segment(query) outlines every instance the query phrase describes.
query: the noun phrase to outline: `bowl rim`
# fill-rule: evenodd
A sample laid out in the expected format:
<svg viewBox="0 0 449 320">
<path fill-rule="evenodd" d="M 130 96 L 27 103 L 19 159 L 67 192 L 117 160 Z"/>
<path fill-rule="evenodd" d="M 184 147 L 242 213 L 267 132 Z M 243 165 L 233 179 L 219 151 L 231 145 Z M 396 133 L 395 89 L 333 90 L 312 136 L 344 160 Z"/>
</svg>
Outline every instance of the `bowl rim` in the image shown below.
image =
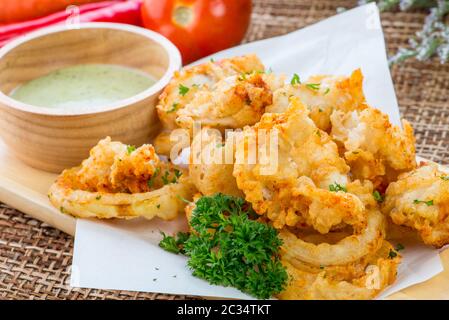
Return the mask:
<svg viewBox="0 0 449 320">
<path fill-rule="evenodd" d="M 41 115 L 60 116 L 77 116 L 107 112 L 129 106 L 139 102 L 155 94 L 164 88 L 172 78 L 175 71 L 179 70 L 182 66 L 181 55 L 177 47 L 169 40 L 160 34 L 150 30 L 131 25 L 117 23 L 101 22 L 90 22 L 88 23 L 82 23 L 78 25 L 61 25 L 46 27 L 32 32 L 13 40 L 0 49 L 0 61 L 7 54 L 19 46 L 29 41 L 51 34 L 73 30 L 86 29 L 110 29 L 137 34 L 156 42 L 162 46 L 166 51 L 168 55 L 169 63 L 167 69 L 161 78 L 157 82 L 147 89 L 138 94 L 126 99 L 120 100 L 109 104 L 78 111 L 60 108 L 55 108 L 41 107 L 21 102 L 12 98 L 0 91 L 0 103 L 18 110 Z"/>
</svg>

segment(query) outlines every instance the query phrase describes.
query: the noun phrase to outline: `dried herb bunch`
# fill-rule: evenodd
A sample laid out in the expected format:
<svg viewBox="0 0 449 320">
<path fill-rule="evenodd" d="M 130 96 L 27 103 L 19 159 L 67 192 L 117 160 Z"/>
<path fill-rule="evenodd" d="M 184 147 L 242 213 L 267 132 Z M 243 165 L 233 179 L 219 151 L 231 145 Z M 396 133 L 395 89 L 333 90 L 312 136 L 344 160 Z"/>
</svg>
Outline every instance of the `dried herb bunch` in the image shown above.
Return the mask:
<svg viewBox="0 0 449 320">
<path fill-rule="evenodd" d="M 403 11 L 414 9 L 428 9 L 430 12 L 426 18 L 422 30 L 416 33 L 415 37 L 409 40 L 409 48 L 400 48 L 396 54 L 390 58 L 390 64 L 399 63 L 413 57 L 420 61 L 424 61 L 436 55 L 442 64 L 448 62 L 449 58 L 449 25 L 445 19 L 449 11 L 449 0 L 378 0 L 377 3 L 380 10 L 385 11 L 396 9 L 398 8 Z M 374 2 L 374 0 L 360 0 L 359 4 L 365 4 L 369 2 Z"/>
</svg>

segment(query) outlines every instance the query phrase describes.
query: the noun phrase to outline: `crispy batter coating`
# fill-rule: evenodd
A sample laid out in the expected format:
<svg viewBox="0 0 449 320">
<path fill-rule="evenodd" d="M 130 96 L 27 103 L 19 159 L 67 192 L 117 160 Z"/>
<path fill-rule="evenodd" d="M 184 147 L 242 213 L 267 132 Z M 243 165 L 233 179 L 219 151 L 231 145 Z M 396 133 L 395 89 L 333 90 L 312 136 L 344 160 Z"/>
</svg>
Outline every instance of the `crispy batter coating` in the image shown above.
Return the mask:
<svg viewBox="0 0 449 320">
<path fill-rule="evenodd" d="M 161 94 L 159 103 L 157 107 L 158 116 L 166 129 L 173 129 L 177 127 L 176 121 L 177 112 L 185 107 L 195 96 L 197 92 L 210 90 L 217 82 L 231 76 L 257 71 L 264 72 L 264 66 L 256 55 L 247 55 L 228 59 L 225 59 L 215 62 L 210 61 L 199 65 L 183 68 L 180 72 L 176 72 L 173 78 Z"/>
<path fill-rule="evenodd" d="M 425 243 L 439 248 L 449 243 L 449 176 L 444 172 L 440 170 L 436 164 L 432 163 L 427 163 L 412 171 L 400 175 L 398 180 L 390 184 L 386 190 L 385 201 L 382 209 L 384 213 L 389 215 L 394 223 L 400 225 L 409 227 L 417 231 Z"/>
<path fill-rule="evenodd" d="M 234 161 L 234 153 L 232 141 L 228 139 L 224 144 L 221 134 L 218 130 L 203 128 L 193 140 L 191 147 L 191 158 L 189 166 L 189 174 L 192 181 L 200 192 L 204 195 L 212 195 L 216 193 L 222 193 L 235 196 L 241 196 L 244 194 L 238 189 L 236 181 L 233 175 Z"/>
<path fill-rule="evenodd" d="M 398 173 L 411 170 L 416 167 L 415 152 L 415 139 L 413 133 L 413 129 L 407 121 L 403 121 L 403 129 L 390 123 L 388 116 L 376 109 L 369 107 L 360 111 L 344 112 L 337 110 L 333 112 L 331 116 L 332 128 L 331 135 L 334 140 L 341 144 L 345 158 L 351 169 L 352 176 L 357 179 L 369 179 L 376 185 L 382 184 L 386 185 L 391 181 L 396 179 Z"/>
<path fill-rule="evenodd" d="M 270 88 L 264 80 L 264 75 L 254 72 L 249 74 L 235 75 L 224 79 L 218 82 L 209 90 L 199 91 L 191 101 L 182 109 L 177 112 L 178 116 L 176 120 L 177 124 L 184 128 L 192 128 L 194 122 L 198 122 L 205 126 L 224 129 L 227 128 L 241 128 L 247 125 L 252 125 L 259 121 L 267 106 L 272 104 L 272 93 Z"/>
<path fill-rule="evenodd" d="M 118 218 L 131 218 L 140 216 L 150 219 L 156 216 L 167 220 L 175 218 L 178 213 L 183 211 L 185 204 L 182 200 L 183 198 L 190 199 L 195 191 L 194 187 L 186 173 L 159 159 L 151 145 L 144 145 L 136 149 L 118 142 L 114 142 L 108 137 L 99 142 L 90 152 L 90 157 L 82 162 L 82 166 L 64 170 L 49 190 L 49 198 L 53 205 L 63 212 L 79 217 Z"/>
<path fill-rule="evenodd" d="M 301 101 L 309 110 L 309 116 L 321 130 L 329 131 L 331 127 L 330 116 L 334 110 L 339 110 L 346 112 L 356 110 L 362 110 L 366 108 L 365 97 L 363 91 L 363 76 L 359 68 L 352 73 L 350 77 L 338 76 L 315 76 L 311 77 L 304 83 L 288 84 L 274 92 L 274 101 L 273 105 L 267 108 L 267 112 L 274 112 L 278 113 L 283 112 L 289 107 L 289 99 L 292 95 L 298 97 Z"/>
<path fill-rule="evenodd" d="M 397 269 L 401 259 L 398 253 L 394 258 L 390 254 L 393 248 L 387 241 L 383 241 L 379 249 L 374 253 L 354 262 L 345 265 L 312 267 L 304 263 L 297 263 L 294 265 L 283 259 L 283 263 L 286 268 L 291 280 L 288 284 L 287 288 L 278 296 L 279 299 L 292 300 L 336 300 L 373 299 L 384 289 L 395 281 L 396 277 Z"/>
<path fill-rule="evenodd" d="M 315 244 L 304 241 L 292 233 L 285 229 L 280 231 L 280 236 L 283 241 L 281 249 L 283 259 L 293 264 L 300 262 L 308 263 L 313 266 L 321 266 L 344 265 L 360 259 L 378 250 L 382 243 L 385 236 L 385 217 L 377 210 L 368 211 L 367 218 L 367 224 L 365 228 L 356 228 L 353 233 L 334 244 L 324 243 Z"/>
<path fill-rule="evenodd" d="M 292 98 L 292 105 L 285 113 L 275 114 L 265 114 L 257 125 L 245 128 L 243 137 L 236 145 L 236 163 L 234 167 L 234 175 L 237 180 L 237 185 L 245 194 L 246 199 L 251 203 L 258 214 L 266 214 L 276 228 L 281 228 L 285 225 L 292 226 L 308 222 L 314 225 L 317 230 L 326 232 L 334 225 L 343 221 L 363 220 L 364 205 L 356 196 L 342 192 L 330 192 L 329 186 L 336 183 L 345 186 L 349 183 L 347 174 L 350 169 L 339 155 L 337 146 L 324 131 L 319 130 L 308 116 L 307 109 L 301 104 L 297 98 Z M 250 163 L 250 156 L 253 150 L 270 150 L 271 141 L 261 136 L 262 130 L 266 132 L 278 132 L 278 154 L 273 156 L 268 168 L 273 170 L 269 173 L 261 160 Z M 333 210 L 335 217 L 331 218 L 325 218 L 325 214 L 332 214 Z M 328 209 L 323 211 L 324 206 Z M 353 219 L 354 215 L 359 218 Z"/>
</svg>

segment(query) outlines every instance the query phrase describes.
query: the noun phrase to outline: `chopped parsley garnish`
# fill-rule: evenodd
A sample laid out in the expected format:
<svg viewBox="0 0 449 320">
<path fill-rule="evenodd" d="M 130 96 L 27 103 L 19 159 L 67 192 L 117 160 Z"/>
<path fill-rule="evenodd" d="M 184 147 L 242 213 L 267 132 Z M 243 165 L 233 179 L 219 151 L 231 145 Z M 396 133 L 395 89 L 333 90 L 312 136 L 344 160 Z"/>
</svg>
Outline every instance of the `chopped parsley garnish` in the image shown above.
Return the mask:
<svg viewBox="0 0 449 320">
<path fill-rule="evenodd" d="M 127 148 L 127 152 L 129 156 L 134 150 L 135 152 L 136 148 L 136 147 L 132 145 L 128 145 Z"/>
<path fill-rule="evenodd" d="M 246 75 L 248 74 L 244 73 L 241 73 L 238 78 L 239 81 L 243 81 L 246 80 Z"/>
<path fill-rule="evenodd" d="M 396 251 L 399 251 L 405 249 L 405 247 L 400 243 L 398 243 L 395 248 Z"/>
<path fill-rule="evenodd" d="M 213 63 L 216 61 L 212 58 L 210 58 L 210 62 Z"/>
<path fill-rule="evenodd" d="M 396 257 L 397 257 L 398 253 L 393 250 L 390 249 L 388 257 L 391 259 L 392 259 Z"/>
<path fill-rule="evenodd" d="M 219 143 L 215 146 L 218 148 L 224 147 L 226 145 L 223 143 Z"/>
<path fill-rule="evenodd" d="M 185 96 L 189 91 L 190 89 L 187 87 L 181 84 L 179 86 L 179 93 L 181 96 Z"/>
<path fill-rule="evenodd" d="M 290 83 L 293 85 L 300 84 L 301 84 L 300 78 L 298 74 L 295 73 L 292 78 Z"/>
<path fill-rule="evenodd" d="M 151 188 L 153 187 L 156 177 L 158 176 L 160 172 L 160 168 L 156 168 L 153 174 L 149 180 L 147 182 L 148 187 Z"/>
<path fill-rule="evenodd" d="M 156 208 L 157 206 L 157 209 L 160 209 L 161 205 L 159 204 L 157 204 Z"/>
<path fill-rule="evenodd" d="M 163 176 L 161 177 L 164 185 L 166 185 L 170 183 L 168 178 L 169 176 L 169 171 L 165 171 Z"/>
<path fill-rule="evenodd" d="M 326 88 L 325 93 L 324 91 L 324 95 L 328 94 L 330 92 L 330 88 Z"/>
<path fill-rule="evenodd" d="M 346 187 L 341 185 L 336 182 L 333 184 L 329 185 L 329 190 L 333 192 L 341 191 L 346 192 L 347 192 L 347 188 Z"/>
<path fill-rule="evenodd" d="M 101 195 L 98 195 L 98 197 L 97 195 L 95 199 L 97 200 L 100 200 L 102 196 Z"/>
<path fill-rule="evenodd" d="M 320 83 L 308 83 L 310 84 L 306 84 L 306 88 L 307 87 L 310 89 L 315 90 L 319 90 L 320 88 Z"/>
<path fill-rule="evenodd" d="M 167 236 L 165 233 L 161 232 L 163 239 L 159 242 L 159 246 L 165 250 L 176 254 L 180 253 L 184 253 L 184 249 L 183 248 L 185 243 L 189 237 L 189 233 L 179 232 L 177 233 L 176 238 L 171 236 Z"/>
<path fill-rule="evenodd" d="M 174 174 L 176 179 L 178 179 L 182 176 L 182 172 L 180 170 L 176 169 L 174 169 Z"/>
<path fill-rule="evenodd" d="M 172 108 L 167 111 L 167 113 L 171 113 L 177 111 L 178 107 L 179 107 L 179 103 L 173 103 L 172 106 Z"/>
<path fill-rule="evenodd" d="M 320 130 L 316 130 L 316 135 L 319 137 L 321 137 L 321 133 Z"/>
<path fill-rule="evenodd" d="M 449 176 L 441 176 L 440 178 L 445 181 L 449 181 Z"/>
<path fill-rule="evenodd" d="M 380 203 L 382 203 L 384 200 L 383 196 L 381 194 L 378 190 L 376 190 L 373 192 L 373 196 L 376 201 Z"/>
<path fill-rule="evenodd" d="M 267 224 L 252 220 L 248 217 L 256 215 L 252 208 L 244 199 L 221 194 L 217 194 L 213 196 L 204 196 L 198 200 L 192 214 L 190 223 L 193 232 L 188 236 L 181 234 L 177 238 L 164 236 L 161 242 L 160 246 L 173 253 L 183 253 L 189 257 L 188 265 L 194 275 L 208 281 L 212 284 L 235 287 L 242 291 L 258 298 L 265 299 L 269 298 L 283 290 L 288 279 L 288 275 L 279 258 L 279 249 L 282 243 L 278 236 L 277 230 Z"/>
<path fill-rule="evenodd" d="M 425 201 L 423 200 L 416 199 L 412 202 L 415 204 L 419 204 L 422 203 L 428 205 L 426 206 L 430 206 L 434 205 L 434 201 L 432 200 Z"/>
</svg>

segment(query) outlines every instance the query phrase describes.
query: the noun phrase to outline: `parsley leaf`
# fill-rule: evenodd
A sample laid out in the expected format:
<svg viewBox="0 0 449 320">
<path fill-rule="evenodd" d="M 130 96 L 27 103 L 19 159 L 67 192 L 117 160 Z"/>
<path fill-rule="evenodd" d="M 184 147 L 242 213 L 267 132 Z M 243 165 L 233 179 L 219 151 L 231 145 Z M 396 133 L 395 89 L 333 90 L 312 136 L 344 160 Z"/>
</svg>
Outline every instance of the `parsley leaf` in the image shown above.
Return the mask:
<svg viewBox="0 0 449 320">
<path fill-rule="evenodd" d="M 449 176 L 440 176 L 441 179 L 445 181 L 449 181 Z"/>
<path fill-rule="evenodd" d="M 320 83 L 308 83 L 310 84 L 306 84 L 306 88 L 307 87 L 310 89 L 315 90 L 319 90 L 320 88 Z"/>
<path fill-rule="evenodd" d="M 128 145 L 127 148 L 127 152 L 129 156 L 134 150 L 135 152 L 136 148 L 136 147 L 132 145 Z"/>
<path fill-rule="evenodd" d="M 178 107 L 179 107 L 179 103 L 173 103 L 172 106 L 172 108 L 167 111 L 167 113 L 171 113 L 177 111 Z"/>
<path fill-rule="evenodd" d="M 328 94 L 330 92 L 330 88 L 327 88 L 324 93 L 324 95 Z"/>
<path fill-rule="evenodd" d="M 156 168 L 153 174 L 149 180 L 147 182 L 148 187 L 151 188 L 153 187 L 156 177 L 158 176 L 160 172 L 160 168 Z"/>
<path fill-rule="evenodd" d="M 423 200 L 416 199 L 412 202 L 415 204 L 419 204 L 422 203 L 428 205 L 426 206 L 430 206 L 434 205 L 434 201 L 432 200 L 425 201 Z"/>
<path fill-rule="evenodd" d="M 334 182 L 334 184 L 329 185 L 329 190 L 332 192 L 336 192 L 340 191 L 347 192 L 347 188 L 346 187 L 341 185 L 336 182 Z"/>
<path fill-rule="evenodd" d="M 168 179 L 169 175 L 169 171 L 165 171 L 163 176 L 161 177 L 164 185 L 165 185 L 169 184 L 169 180 Z"/>
<path fill-rule="evenodd" d="M 179 93 L 181 96 L 185 96 L 189 91 L 190 89 L 187 87 L 181 84 L 179 86 Z"/>
<path fill-rule="evenodd" d="M 390 249 L 388 257 L 391 259 L 392 259 L 396 257 L 397 257 L 398 253 L 393 250 Z"/>
<path fill-rule="evenodd" d="M 399 251 L 405 249 L 405 247 L 400 243 L 398 243 L 395 248 L 396 251 Z"/>
<path fill-rule="evenodd" d="M 235 287 L 242 291 L 259 298 L 266 299 L 282 291 L 286 284 L 288 276 L 279 259 L 279 249 L 282 243 L 278 236 L 277 230 L 266 224 L 252 220 L 248 217 L 256 215 L 252 208 L 244 199 L 221 194 L 217 194 L 213 196 L 204 196 L 197 201 L 190 222 L 193 231 L 188 237 L 183 235 L 179 239 L 168 240 L 164 237 L 162 246 L 180 252 L 182 249 L 189 258 L 188 265 L 194 276 L 202 278 L 213 284 Z"/>
<path fill-rule="evenodd" d="M 165 233 L 161 232 L 163 239 L 159 242 L 159 246 L 165 250 L 176 254 L 180 253 L 184 253 L 184 249 L 183 248 L 185 243 L 188 239 L 190 234 L 182 232 L 178 232 L 176 238 L 171 236 L 167 236 Z"/>
<path fill-rule="evenodd" d="M 292 84 L 290 85 L 301 84 L 300 78 L 298 74 L 295 73 L 292 78 L 290 83 Z"/>
<path fill-rule="evenodd" d="M 384 200 L 384 198 L 378 190 L 376 190 L 373 192 L 373 196 L 376 201 L 380 203 L 382 203 Z"/>
</svg>

